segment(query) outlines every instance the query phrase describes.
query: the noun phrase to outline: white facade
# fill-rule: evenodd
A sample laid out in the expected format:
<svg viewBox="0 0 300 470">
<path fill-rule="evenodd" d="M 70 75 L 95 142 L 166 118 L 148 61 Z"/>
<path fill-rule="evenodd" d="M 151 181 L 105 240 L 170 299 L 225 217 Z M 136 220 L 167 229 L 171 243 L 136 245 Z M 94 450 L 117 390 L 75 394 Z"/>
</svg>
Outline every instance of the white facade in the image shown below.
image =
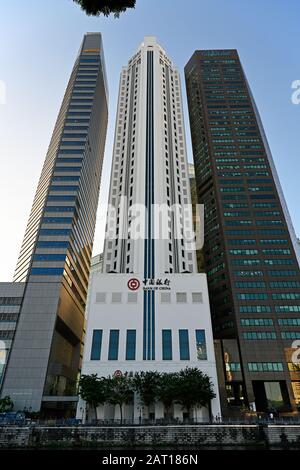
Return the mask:
<svg viewBox="0 0 300 470">
<path fill-rule="evenodd" d="M 87 327 L 82 374 L 113 375 L 116 371 L 129 372 L 153 370 L 168 372 L 178 371 L 186 367 L 197 367 L 209 375 L 213 383 L 216 396 L 211 405 L 213 415 L 220 414 L 220 408 L 206 275 L 197 273 L 195 250 L 177 233 L 191 229 L 192 217 L 182 218 L 181 212 L 170 210 L 175 205 L 190 205 L 190 191 L 179 73 L 153 37 L 146 37 L 139 49 L 121 73 L 109 200 L 110 205 L 116 208 L 116 226 L 108 220 L 103 261 L 103 273 L 93 273 L 90 281 L 87 311 Z M 147 417 L 150 411 L 142 408 L 137 398 L 133 406 L 126 406 L 125 415 L 130 418 Z M 118 417 L 112 407 L 104 406 L 99 409 L 99 416 L 105 418 Z M 161 404 L 157 404 L 153 412 L 156 418 L 162 418 L 164 411 Z M 166 211 L 159 219 L 153 205 L 164 205 Z M 78 417 L 83 417 L 85 405 L 80 399 L 78 407 Z M 174 416 L 181 418 L 183 410 L 177 404 L 174 408 Z M 162 221 L 165 225 L 166 233 L 158 232 Z M 208 410 L 201 410 L 199 415 L 205 416 Z M 146 236 L 136 236 L 137 232 Z"/>
</svg>

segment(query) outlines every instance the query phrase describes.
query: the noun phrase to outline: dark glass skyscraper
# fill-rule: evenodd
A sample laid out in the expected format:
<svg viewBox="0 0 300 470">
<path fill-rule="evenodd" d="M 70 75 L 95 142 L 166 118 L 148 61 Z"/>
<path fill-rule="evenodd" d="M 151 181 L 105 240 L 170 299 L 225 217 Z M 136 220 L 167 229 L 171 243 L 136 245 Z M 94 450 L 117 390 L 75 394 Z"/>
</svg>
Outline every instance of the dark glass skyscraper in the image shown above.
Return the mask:
<svg viewBox="0 0 300 470">
<path fill-rule="evenodd" d="M 214 335 L 217 340 L 217 353 L 222 360 L 219 372 L 221 397 L 225 411 L 229 412 L 245 404 L 264 412 L 273 408 L 281 411 L 296 410 L 300 402 L 300 367 L 293 360 L 294 340 L 300 338 L 300 278 L 295 236 L 260 118 L 236 50 L 208 50 L 195 52 L 185 67 L 186 82 L 198 198 L 198 202 L 205 204 L 205 236 L 204 257 L 208 279 Z"/>
<path fill-rule="evenodd" d="M 87 33 L 84 38 L 69 81 L 47 153 L 31 212 L 14 277 L 15 282 L 26 282 L 23 300 L 3 385 L 2 395 L 10 395 L 17 409 L 30 408 L 58 414 L 61 409 L 72 408 L 81 360 L 85 307 L 102 167 L 108 116 L 108 95 L 101 33 Z"/>
</svg>

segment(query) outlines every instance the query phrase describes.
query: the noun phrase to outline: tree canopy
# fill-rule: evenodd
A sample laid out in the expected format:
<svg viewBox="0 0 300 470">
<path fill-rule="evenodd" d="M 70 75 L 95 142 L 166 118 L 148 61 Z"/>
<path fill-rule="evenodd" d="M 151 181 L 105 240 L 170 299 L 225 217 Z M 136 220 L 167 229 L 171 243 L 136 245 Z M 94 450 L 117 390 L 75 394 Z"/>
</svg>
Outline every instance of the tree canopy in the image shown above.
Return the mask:
<svg viewBox="0 0 300 470">
<path fill-rule="evenodd" d="M 207 375 L 197 368 L 186 367 L 178 372 L 160 373 L 157 371 L 144 371 L 136 372 L 132 378 L 126 371 L 123 375 L 117 376 L 112 376 L 99 378 L 95 374 L 82 376 L 79 383 L 79 392 L 81 397 L 91 406 L 96 410 L 98 405 L 106 403 L 119 406 L 120 410 L 121 422 L 123 405 L 129 403 L 133 398 L 134 391 L 138 393 L 143 404 L 148 407 L 152 404 L 159 401 L 164 404 L 167 414 L 173 404 L 178 403 L 190 413 L 191 409 L 195 407 L 207 407 L 212 399 L 216 396 L 214 392 L 213 385 L 208 375 Z"/>
<path fill-rule="evenodd" d="M 9 396 L 4 396 L 6 397 L 0 398 L 0 413 L 7 412 L 7 411 L 11 411 L 13 408 L 13 402 Z"/>
<path fill-rule="evenodd" d="M 189 413 L 192 408 L 198 406 L 200 407 L 207 406 L 214 397 L 216 396 L 213 390 L 213 385 L 209 377 L 197 368 L 190 368 L 186 367 L 177 374 L 175 397 L 175 401 L 185 407 Z"/>
<path fill-rule="evenodd" d="M 80 5 L 82 10 L 86 12 L 87 15 L 92 16 L 98 16 L 102 14 L 105 16 L 110 16 L 108 15 L 113 14 L 115 18 L 119 17 L 120 13 L 125 12 L 127 8 L 135 8 L 136 0 L 72 0 L 76 3 Z"/>
<path fill-rule="evenodd" d="M 123 418 L 122 411 L 123 404 L 129 403 L 133 397 L 133 390 L 132 381 L 130 377 L 126 374 L 118 376 L 108 377 L 106 386 L 107 396 L 107 402 L 113 405 L 119 405 L 120 411 L 121 423 Z"/>
<path fill-rule="evenodd" d="M 133 380 L 135 389 L 140 395 L 141 399 L 145 406 L 149 406 L 156 401 L 158 390 L 159 385 L 161 378 L 160 374 L 156 371 L 142 371 L 136 373 Z"/>
<path fill-rule="evenodd" d="M 90 375 L 82 375 L 79 381 L 79 394 L 84 401 L 89 405 L 94 408 L 96 417 L 97 420 L 97 409 L 98 405 L 105 403 L 107 399 L 106 379 L 102 377 L 98 377 L 95 373 Z"/>
</svg>

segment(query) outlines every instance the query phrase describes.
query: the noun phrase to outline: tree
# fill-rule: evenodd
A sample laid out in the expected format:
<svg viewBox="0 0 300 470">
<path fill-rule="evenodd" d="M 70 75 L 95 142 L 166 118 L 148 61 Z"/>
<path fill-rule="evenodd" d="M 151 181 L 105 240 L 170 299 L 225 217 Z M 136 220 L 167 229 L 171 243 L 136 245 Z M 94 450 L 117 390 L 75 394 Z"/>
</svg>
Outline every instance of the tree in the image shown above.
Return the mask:
<svg viewBox="0 0 300 470">
<path fill-rule="evenodd" d="M 107 380 L 106 393 L 107 393 L 106 397 L 108 402 L 113 405 L 118 405 L 120 408 L 121 425 L 123 420 L 123 404 L 129 403 L 133 397 L 133 385 L 132 380 L 127 373 L 120 376 L 112 376 L 114 377 L 109 376 Z"/>
<path fill-rule="evenodd" d="M 162 402 L 166 410 L 166 414 L 169 415 L 170 409 L 174 401 L 176 395 L 177 387 L 178 373 L 162 373 L 160 379 L 158 387 L 157 394 L 157 399 Z"/>
<path fill-rule="evenodd" d="M 81 6 L 81 9 L 85 11 L 87 15 L 92 16 L 98 16 L 102 14 L 105 16 L 109 16 L 112 12 L 115 18 L 119 17 L 121 12 L 125 12 L 127 8 L 135 8 L 136 0 L 72 0 Z"/>
<path fill-rule="evenodd" d="M 175 397 L 175 401 L 183 406 L 187 410 L 190 415 L 191 408 L 198 406 L 202 407 L 204 406 L 208 406 L 211 400 L 216 396 L 213 390 L 213 385 L 209 377 L 197 368 L 190 368 L 186 367 L 177 374 Z"/>
<path fill-rule="evenodd" d="M 138 392 L 144 405 L 148 407 L 154 402 L 155 402 L 157 398 L 158 390 L 161 380 L 161 376 L 159 372 L 155 371 L 148 371 L 146 372 L 143 371 L 135 373 L 133 381 L 135 390 Z"/>
<path fill-rule="evenodd" d="M 2 413 L 7 412 L 12 410 L 14 405 L 13 402 L 9 396 L 4 396 L 6 397 L 0 398 L 0 413 Z"/>
<path fill-rule="evenodd" d="M 105 403 L 107 395 L 106 388 L 106 379 L 103 377 L 98 377 L 95 373 L 90 375 L 82 375 L 79 381 L 79 394 L 84 401 L 90 406 L 94 408 L 95 412 L 96 420 L 97 418 L 97 409 L 98 405 Z"/>
</svg>

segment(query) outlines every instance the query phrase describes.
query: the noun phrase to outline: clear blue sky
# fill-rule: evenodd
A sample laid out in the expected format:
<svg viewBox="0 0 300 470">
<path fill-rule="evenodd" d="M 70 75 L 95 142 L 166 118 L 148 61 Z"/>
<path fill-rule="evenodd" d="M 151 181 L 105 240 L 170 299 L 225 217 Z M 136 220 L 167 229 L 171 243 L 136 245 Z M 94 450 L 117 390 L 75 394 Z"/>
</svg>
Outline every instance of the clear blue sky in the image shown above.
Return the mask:
<svg viewBox="0 0 300 470">
<path fill-rule="evenodd" d="M 300 234 L 300 217 L 298 187 L 300 170 L 299 141 L 300 106 L 291 103 L 291 82 L 300 78 L 299 39 L 299 0 L 137 0 L 136 9 L 127 12 L 118 19 L 87 17 L 72 0 L 18 0 L 0 3 L 0 80 L 6 84 L 6 104 L 0 104 L 0 156 L 1 160 L 0 191 L 1 240 L 0 247 L 0 281 L 11 280 L 41 169 L 58 111 L 72 67 L 84 33 L 88 31 L 100 31 L 103 35 L 110 96 L 109 125 L 100 199 L 101 203 L 107 203 L 107 184 L 110 168 L 119 76 L 120 70 L 134 52 L 145 35 L 155 35 L 182 73 L 185 64 L 195 49 L 216 48 L 237 48 L 260 112 L 297 234 Z M 103 236 L 103 220 L 98 216 L 94 253 L 100 252 Z M 185 117 L 188 143 L 190 138 L 187 112 Z M 189 149 L 189 161 L 193 157 Z"/>
</svg>

